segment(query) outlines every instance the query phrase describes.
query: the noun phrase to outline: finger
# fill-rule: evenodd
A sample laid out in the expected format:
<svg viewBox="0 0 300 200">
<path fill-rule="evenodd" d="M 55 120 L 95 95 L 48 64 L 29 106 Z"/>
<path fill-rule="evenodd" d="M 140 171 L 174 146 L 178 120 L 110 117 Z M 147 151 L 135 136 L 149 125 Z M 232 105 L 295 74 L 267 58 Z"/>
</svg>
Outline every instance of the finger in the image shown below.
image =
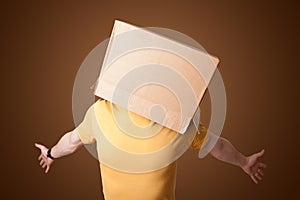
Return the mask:
<svg viewBox="0 0 300 200">
<path fill-rule="evenodd" d="M 45 173 L 49 173 L 48 172 L 50 168 L 50 166 L 48 164 L 47 167 L 45 171 Z"/>
<path fill-rule="evenodd" d="M 256 153 L 257 157 L 260 157 L 264 155 L 265 151 L 263 148 L 260 152 Z"/>
<path fill-rule="evenodd" d="M 46 158 L 42 153 L 39 158 L 39 160 L 42 159 L 43 160 L 47 160 L 47 156 Z"/>
<path fill-rule="evenodd" d="M 261 169 L 259 169 L 258 172 L 261 176 L 264 176 L 263 170 Z"/>
<path fill-rule="evenodd" d="M 42 167 L 43 168 L 45 168 L 47 165 L 47 163 L 45 162 Z"/>
<path fill-rule="evenodd" d="M 262 168 L 266 168 L 267 166 L 267 165 L 263 163 L 259 163 L 259 167 Z"/>
<path fill-rule="evenodd" d="M 259 173 L 255 173 L 255 177 L 260 180 L 262 180 L 262 178 L 260 174 Z"/>
<path fill-rule="evenodd" d="M 41 165 L 45 162 L 43 158 L 40 162 L 40 166 Z"/>
<path fill-rule="evenodd" d="M 256 176 L 252 175 L 250 176 L 252 180 L 253 180 L 256 185 L 258 182 L 255 177 Z"/>
</svg>

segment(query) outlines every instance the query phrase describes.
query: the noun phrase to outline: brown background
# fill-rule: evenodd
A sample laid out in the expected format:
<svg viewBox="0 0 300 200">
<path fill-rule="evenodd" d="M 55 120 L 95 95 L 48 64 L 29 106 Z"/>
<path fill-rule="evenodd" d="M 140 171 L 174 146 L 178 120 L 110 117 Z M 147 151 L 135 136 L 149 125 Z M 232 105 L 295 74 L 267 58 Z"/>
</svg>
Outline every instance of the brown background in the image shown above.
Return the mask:
<svg viewBox="0 0 300 200">
<path fill-rule="evenodd" d="M 209 156 L 202 160 L 197 159 L 197 152 L 189 151 L 179 161 L 176 196 L 178 200 L 211 199 L 270 199 L 279 198 L 296 199 L 299 195 L 299 161 L 297 145 L 299 145 L 299 131 L 296 127 L 299 123 L 299 87 L 298 69 L 299 22 L 298 7 L 292 1 L 281 4 L 270 1 L 244 1 L 177 1 L 119 1 L 42 1 L 20 1 L 1 6 L 1 55 L 2 61 L 1 70 L 2 134 L 1 157 L 1 194 L 8 199 L 102 199 L 101 186 L 97 162 L 83 147 L 75 154 L 57 161 L 48 175 L 44 174 L 37 161 L 38 151 L 33 147 L 34 142 L 41 142 L 49 146 L 54 144 L 63 133 L 73 128 L 72 109 L 72 90 L 74 79 L 82 61 L 95 46 L 109 36 L 115 18 L 143 26 L 153 26 L 170 28 L 186 34 L 195 39 L 209 51 L 221 59 L 219 67 L 225 83 L 228 101 L 227 119 L 222 136 L 227 138 L 242 152 L 249 154 L 265 148 L 266 152 L 263 160 L 269 165 L 262 184 L 256 185 L 238 168 L 221 162 Z M 202 104 L 202 113 L 209 113 L 209 98 L 207 93 Z"/>
</svg>

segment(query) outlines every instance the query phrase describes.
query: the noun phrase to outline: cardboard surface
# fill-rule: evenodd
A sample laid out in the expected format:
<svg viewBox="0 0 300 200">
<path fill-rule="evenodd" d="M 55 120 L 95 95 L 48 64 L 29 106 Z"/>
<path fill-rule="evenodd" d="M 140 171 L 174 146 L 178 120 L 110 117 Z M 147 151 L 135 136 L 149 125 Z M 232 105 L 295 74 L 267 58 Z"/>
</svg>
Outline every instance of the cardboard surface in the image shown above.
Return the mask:
<svg viewBox="0 0 300 200">
<path fill-rule="evenodd" d="M 95 91 L 95 95 L 147 118 L 169 128 L 183 134 L 186 130 L 196 111 L 215 70 L 219 61 L 217 58 L 210 55 L 202 50 L 196 49 L 160 35 L 146 29 L 136 27 L 126 23 L 116 20 L 114 25 L 98 81 Z"/>
</svg>

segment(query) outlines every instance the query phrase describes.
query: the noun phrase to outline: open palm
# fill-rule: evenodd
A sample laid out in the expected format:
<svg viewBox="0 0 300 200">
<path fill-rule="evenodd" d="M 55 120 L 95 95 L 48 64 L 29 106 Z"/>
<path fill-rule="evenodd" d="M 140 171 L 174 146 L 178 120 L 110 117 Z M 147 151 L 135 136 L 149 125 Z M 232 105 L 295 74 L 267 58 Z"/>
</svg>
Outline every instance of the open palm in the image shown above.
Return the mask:
<svg viewBox="0 0 300 200">
<path fill-rule="evenodd" d="M 48 148 L 47 148 L 44 146 L 40 144 L 35 143 L 35 145 L 39 150 L 40 148 L 40 152 L 41 152 L 38 158 L 38 159 L 40 162 L 40 166 L 42 166 L 42 168 L 45 168 L 46 166 L 45 173 L 49 173 L 48 172 L 50 168 L 50 167 L 54 160 L 51 160 L 53 159 L 47 157 L 47 154 Z"/>
<path fill-rule="evenodd" d="M 261 181 L 264 175 L 264 174 L 263 170 L 266 168 L 266 164 L 259 162 L 259 158 L 263 156 L 265 152 L 265 150 L 264 149 L 259 152 L 251 155 L 247 157 L 247 161 L 246 165 L 241 168 L 251 177 L 251 178 L 256 184 L 260 181 Z"/>
</svg>

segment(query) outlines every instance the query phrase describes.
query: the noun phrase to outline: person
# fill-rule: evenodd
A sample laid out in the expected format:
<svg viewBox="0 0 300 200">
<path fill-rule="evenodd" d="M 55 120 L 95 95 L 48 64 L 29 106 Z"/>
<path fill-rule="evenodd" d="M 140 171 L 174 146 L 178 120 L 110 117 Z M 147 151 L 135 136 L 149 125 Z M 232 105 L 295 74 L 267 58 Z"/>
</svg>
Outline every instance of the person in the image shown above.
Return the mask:
<svg viewBox="0 0 300 200">
<path fill-rule="evenodd" d="M 129 112 L 131 120 L 136 124 L 142 127 L 149 126 L 157 126 L 158 124 L 103 99 L 98 99 L 87 111 L 84 119 L 78 127 L 71 131 L 63 135 L 56 145 L 51 148 L 49 148 L 41 144 L 35 143 L 35 146 L 40 150 L 40 154 L 38 158 L 40 166 L 45 169 L 45 173 L 48 173 L 53 163 L 58 158 L 74 153 L 78 148 L 84 144 L 101 143 L 99 133 L 92 128 L 92 120 L 96 115 L 97 121 L 102 129 L 106 131 L 107 136 L 111 142 L 115 143 L 116 145 L 129 151 L 138 151 L 142 152 L 152 151 L 170 142 L 178 133 L 163 126 L 159 133 L 152 137 L 145 139 L 137 140 L 128 135 L 124 134 L 115 121 L 113 115 L 122 115 L 122 112 Z M 113 168 L 100 161 L 100 169 L 102 177 L 103 192 L 105 199 L 116 200 L 129 199 L 133 200 L 138 199 L 150 200 L 159 199 L 175 199 L 176 167 L 177 160 L 159 169 L 143 173 L 132 173 Z M 219 137 L 216 143 L 209 154 L 217 159 L 240 167 L 256 184 L 263 179 L 266 165 L 258 160 L 266 153 L 264 149 L 247 157 L 241 153 L 225 138 Z M 190 147 L 194 149 L 199 149 L 209 141 L 206 127 L 200 122 L 199 129 L 200 134 L 195 134 Z M 97 145 L 98 154 L 110 152 L 99 152 L 104 150 L 98 148 L 102 145 Z M 113 155 L 109 155 L 109 158 L 114 159 Z M 116 112 L 113 113 L 113 108 Z"/>
</svg>

